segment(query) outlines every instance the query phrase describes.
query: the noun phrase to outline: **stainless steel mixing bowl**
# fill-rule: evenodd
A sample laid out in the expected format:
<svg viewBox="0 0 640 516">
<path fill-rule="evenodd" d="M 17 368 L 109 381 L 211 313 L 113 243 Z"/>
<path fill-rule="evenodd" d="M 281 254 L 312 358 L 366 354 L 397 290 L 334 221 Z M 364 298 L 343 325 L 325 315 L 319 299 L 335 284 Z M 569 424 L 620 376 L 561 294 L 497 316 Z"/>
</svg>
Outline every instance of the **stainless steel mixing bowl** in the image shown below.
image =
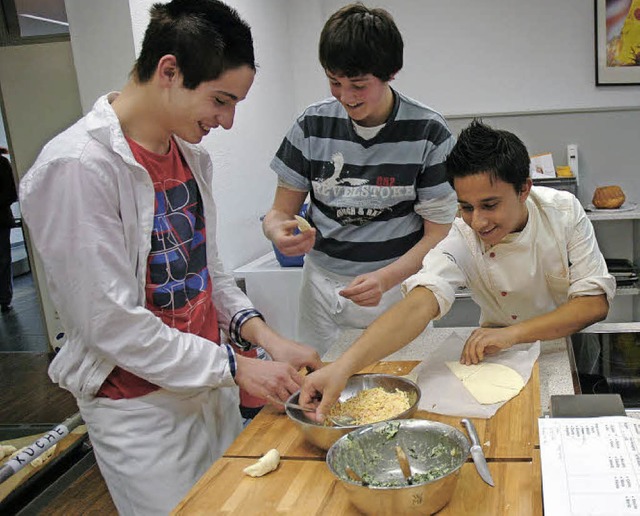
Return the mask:
<svg viewBox="0 0 640 516">
<path fill-rule="evenodd" d="M 407 419 L 373 424 L 353 431 L 337 440 L 328 451 L 326 461 L 329 468 L 344 487 L 351 502 L 361 511 L 368 514 L 387 514 L 391 515 L 430 514 L 437 512 L 449 502 L 455 489 L 460 469 L 469 456 L 469 444 L 464 434 L 456 428 L 439 422 L 417 419 Z M 395 449 L 399 444 L 409 458 L 412 476 L 412 485 L 408 484 L 402 473 Z M 347 465 L 370 485 L 364 485 L 351 479 L 345 470 Z"/>
<path fill-rule="evenodd" d="M 400 419 L 412 417 L 417 409 L 421 394 L 419 387 L 409 379 L 392 375 L 371 373 L 369 374 L 358 374 L 351 377 L 341 394 L 339 400 L 343 402 L 352 397 L 362 390 L 381 387 L 388 391 L 393 392 L 398 389 L 407 393 L 410 403 L 410 408 L 393 418 Z M 339 438 L 353 430 L 361 427 L 364 425 L 347 426 L 341 427 L 321 425 L 309 419 L 304 411 L 287 407 L 286 413 L 308 442 L 324 450 L 328 450 Z M 288 402 L 297 404 L 299 400 L 299 391 L 288 398 Z"/>
</svg>

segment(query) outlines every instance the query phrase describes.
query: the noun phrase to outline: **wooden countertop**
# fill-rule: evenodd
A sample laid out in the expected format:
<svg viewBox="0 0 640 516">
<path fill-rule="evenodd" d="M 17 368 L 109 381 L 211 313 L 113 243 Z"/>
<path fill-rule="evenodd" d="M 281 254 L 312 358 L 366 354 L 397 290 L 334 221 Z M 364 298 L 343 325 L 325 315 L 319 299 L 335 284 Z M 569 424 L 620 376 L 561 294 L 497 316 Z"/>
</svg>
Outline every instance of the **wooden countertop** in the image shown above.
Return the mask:
<svg viewBox="0 0 640 516">
<path fill-rule="evenodd" d="M 254 459 L 224 457 L 218 460 L 172 514 L 181 515 L 241 514 L 245 516 L 275 514 L 332 515 L 356 515 L 361 514 L 349 501 L 338 480 L 331 474 L 323 461 L 300 460 L 283 460 L 275 472 L 260 478 L 249 478 L 242 472 L 243 468 L 253 463 Z M 459 516 L 465 514 L 493 516 L 503 514 L 519 516 L 542 515 L 541 481 L 539 458 L 531 462 L 490 462 L 489 467 L 497 487 L 492 488 L 482 481 L 476 471 L 473 463 L 466 463 L 463 467 L 451 501 L 437 516 Z"/>
<path fill-rule="evenodd" d="M 228 449 L 222 458 L 216 461 L 171 514 L 177 515 L 212 514 L 266 514 L 283 513 L 312 514 L 360 514 L 349 502 L 345 492 L 324 464 L 325 452 L 306 442 L 286 416 L 268 407 L 260 412 Z M 537 363 L 529 381 L 518 396 L 509 401 L 489 420 L 473 419 L 489 465 L 496 487 L 492 488 L 481 480 L 472 462 L 466 463 L 461 470 L 456 490 L 450 503 L 437 514 L 448 515 L 472 514 L 477 515 L 542 515 L 541 473 L 539 457 L 537 419 L 540 415 L 539 386 L 539 372 Z M 277 470 L 263 477 L 253 478 L 247 476 L 241 471 L 271 448 L 277 448 L 281 455 L 281 462 Z M 362 371 L 402 375 L 406 374 L 417 365 L 417 361 L 381 362 Z M 465 431 L 460 424 L 460 418 L 418 411 L 416 417 L 444 422 Z"/>
</svg>

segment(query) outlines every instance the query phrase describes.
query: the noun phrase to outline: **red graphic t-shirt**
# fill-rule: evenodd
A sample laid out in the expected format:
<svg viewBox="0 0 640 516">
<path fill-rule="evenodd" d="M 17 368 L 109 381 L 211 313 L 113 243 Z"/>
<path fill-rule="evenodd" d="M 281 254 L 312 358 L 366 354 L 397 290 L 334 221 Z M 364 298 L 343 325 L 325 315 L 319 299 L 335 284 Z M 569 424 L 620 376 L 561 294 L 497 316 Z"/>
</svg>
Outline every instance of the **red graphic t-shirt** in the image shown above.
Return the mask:
<svg viewBox="0 0 640 516">
<path fill-rule="evenodd" d="M 154 220 L 146 276 L 146 307 L 156 315 L 166 324 L 183 332 L 195 334 L 214 342 L 221 342 L 216 312 L 212 298 L 212 283 L 207 266 L 205 222 L 203 207 L 196 181 L 172 138 L 169 153 L 161 155 L 150 152 L 131 139 L 127 138 L 135 159 L 147 170 L 154 184 L 155 196 Z M 119 367 L 115 367 L 101 387 L 97 395 L 114 399 L 138 397 L 150 393 L 159 387 Z"/>
</svg>

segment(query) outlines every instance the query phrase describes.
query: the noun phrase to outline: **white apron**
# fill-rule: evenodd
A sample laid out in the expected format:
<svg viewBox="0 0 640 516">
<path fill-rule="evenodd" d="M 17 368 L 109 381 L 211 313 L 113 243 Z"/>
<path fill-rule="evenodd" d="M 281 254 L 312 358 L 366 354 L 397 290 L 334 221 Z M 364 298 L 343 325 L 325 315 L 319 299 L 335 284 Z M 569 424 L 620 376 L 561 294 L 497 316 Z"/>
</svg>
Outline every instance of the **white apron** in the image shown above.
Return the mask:
<svg viewBox="0 0 640 516">
<path fill-rule="evenodd" d="M 350 284 L 354 277 L 338 275 L 321 268 L 313 263 L 311 259 L 307 256 L 304 263 L 302 285 L 300 292 L 298 330 L 298 340 L 315 348 L 321 356 L 333 345 L 344 329 L 365 329 L 378 317 L 394 304 L 402 299 L 400 284 L 384 293 L 378 306 L 374 307 L 362 307 L 338 294 Z"/>
<path fill-rule="evenodd" d="M 101 472 L 120 515 L 168 515 L 216 459 L 220 457 L 242 429 L 237 387 L 225 387 L 186 393 L 176 393 L 160 390 L 138 398 L 117 400 L 98 397 L 91 400 L 78 400 L 80 411 L 87 426 L 94 452 Z"/>
</svg>

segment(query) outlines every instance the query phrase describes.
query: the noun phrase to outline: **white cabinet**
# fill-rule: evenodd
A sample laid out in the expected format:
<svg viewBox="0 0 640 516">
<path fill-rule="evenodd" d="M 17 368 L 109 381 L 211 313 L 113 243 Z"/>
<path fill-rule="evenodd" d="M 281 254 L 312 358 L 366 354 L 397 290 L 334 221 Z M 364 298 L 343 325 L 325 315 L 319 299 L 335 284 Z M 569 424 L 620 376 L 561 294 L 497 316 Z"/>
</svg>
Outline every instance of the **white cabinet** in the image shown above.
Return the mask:
<svg viewBox="0 0 640 516">
<path fill-rule="evenodd" d="M 280 334 L 288 338 L 295 339 L 297 334 L 298 306 L 299 292 L 302 280 L 302 267 L 281 267 L 276 258 L 274 252 L 270 252 L 246 265 L 234 270 L 233 275 L 239 283 L 244 281 L 245 292 L 255 306 L 263 315 L 267 323 Z"/>
<path fill-rule="evenodd" d="M 605 258 L 621 258 L 631 260 L 637 267 L 640 263 L 640 209 L 633 205 L 633 209 L 621 211 L 617 210 L 596 210 L 587 212 L 589 218 L 592 222 L 600 248 Z M 637 284 L 632 286 L 618 287 L 615 298 L 611 306 L 606 322 L 640 322 L 640 289 Z"/>
</svg>

